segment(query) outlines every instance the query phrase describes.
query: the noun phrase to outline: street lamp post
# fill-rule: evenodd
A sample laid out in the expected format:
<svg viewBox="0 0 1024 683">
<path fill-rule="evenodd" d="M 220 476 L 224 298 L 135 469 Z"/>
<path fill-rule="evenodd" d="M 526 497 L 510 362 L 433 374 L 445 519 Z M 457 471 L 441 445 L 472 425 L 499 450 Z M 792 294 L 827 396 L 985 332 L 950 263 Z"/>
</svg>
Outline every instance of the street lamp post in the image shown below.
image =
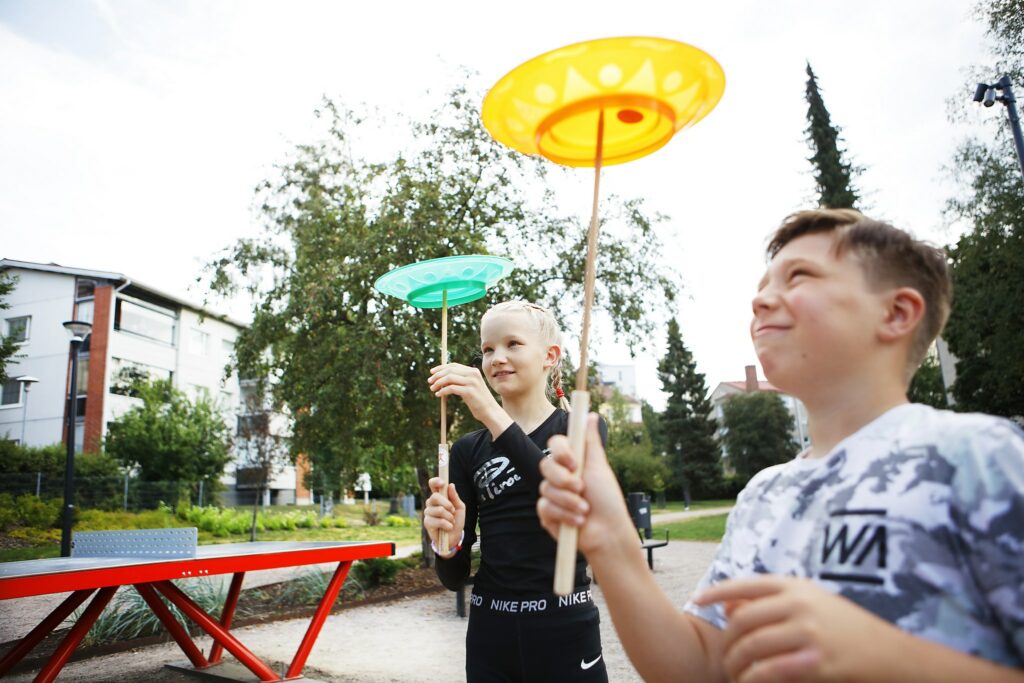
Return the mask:
<svg viewBox="0 0 1024 683">
<path fill-rule="evenodd" d="M 1021 129 L 1021 122 L 1016 107 L 1016 102 L 1012 87 L 1012 82 L 1009 75 L 1005 75 L 993 84 L 983 83 L 977 84 L 973 101 L 982 103 L 986 107 L 992 107 L 997 101 L 1001 102 L 1006 106 L 1020 169 L 1024 176 L 1024 134 Z M 1000 90 L 1002 94 L 996 96 L 996 90 Z"/>
<path fill-rule="evenodd" d="M 74 474 L 75 442 L 75 427 L 77 419 L 77 378 L 78 358 L 80 347 L 91 331 L 91 323 L 73 320 L 62 323 L 71 335 L 71 360 L 70 395 L 68 404 L 67 443 L 64 489 L 64 503 L 62 514 L 61 557 L 68 557 L 71 553 L 71 529 L 73 520 L 74 498 L 73 478 Z"/>
<path fill-rule="evenodd" d="M 27 375 L 22 375 L 14 379 L 22 385 L 24 396 L 24 402 L 22 408 L 22 417 L 21 434 L 19 443 L 23 448 L 25 445 L 25 434 L 29 395 L 29 391 L 32 384 L 38 382 L 38 378 Z"/>
</svg>

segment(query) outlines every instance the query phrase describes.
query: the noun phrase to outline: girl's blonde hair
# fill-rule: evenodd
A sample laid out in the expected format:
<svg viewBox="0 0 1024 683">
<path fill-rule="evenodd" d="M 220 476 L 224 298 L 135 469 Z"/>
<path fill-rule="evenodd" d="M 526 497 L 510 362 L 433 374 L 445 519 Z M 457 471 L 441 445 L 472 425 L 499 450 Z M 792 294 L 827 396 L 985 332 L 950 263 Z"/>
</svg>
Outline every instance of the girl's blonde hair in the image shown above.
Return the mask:
<svg viewBox="0 0 1024 683">
<path fill-rule="evenodd" d="M 544 344 L 548 346 L 554 345 L 559 347 L 560 351 L 558 359 L 549 371 L 547 389 L 549 397 L 553 399 L 557 398 L 561 407 L 566 411 L 570 411 L 570 405 L 565 396 L 562 386 L 562 360 L 564 352 L 564 346 L 562 342 L 562 333 L 556 320 L 550 311 L 539 305 L 519 300 L 512 300 L 499 303 L 488 309 L 481 320 L 492 313 L 514 313 L 518 312 L 526 314 L 535 325 L 537 331 Z"/>
</svg>

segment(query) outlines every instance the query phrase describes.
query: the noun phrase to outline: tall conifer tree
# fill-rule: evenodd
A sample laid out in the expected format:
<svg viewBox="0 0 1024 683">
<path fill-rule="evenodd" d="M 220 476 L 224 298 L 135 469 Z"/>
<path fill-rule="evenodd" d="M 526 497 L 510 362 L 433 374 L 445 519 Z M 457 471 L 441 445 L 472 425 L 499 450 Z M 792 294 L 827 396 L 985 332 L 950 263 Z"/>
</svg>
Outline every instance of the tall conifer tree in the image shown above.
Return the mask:
<svg viewBox="0 0 1024 683">
<path fill-rule="evenodd" d="M 698 372 L 692 355 L 683 342 L 678 323 L 674 319 L 669 321 L 666 354 L 659 363 L 658 374 L 664 391 L 669 394 L 665 410 L 660 419 L 661 436 L 673 470 L 687 500 L 692 496 L 707 497 L 716 492 L 722 476 L 719 446 L 715 438 L 716 428 L 704 375 Z"/>
<path fill-rule="evenodd" d="M 833 124 L 820 92 L 815 74 L 808 62 L 806 69 L 807 76 L 806 91 L 808 128 L 806 129 L 807 141 L 813 153 L 809 159 L 815 168 L 815 180 L 821 206 L 829 208 L 854 208 L 860 197 L 853 184 L 853 177 L 858 170 L 844 159 L 844 153 L 839 146 L 841 129 Z"/>
</svg>

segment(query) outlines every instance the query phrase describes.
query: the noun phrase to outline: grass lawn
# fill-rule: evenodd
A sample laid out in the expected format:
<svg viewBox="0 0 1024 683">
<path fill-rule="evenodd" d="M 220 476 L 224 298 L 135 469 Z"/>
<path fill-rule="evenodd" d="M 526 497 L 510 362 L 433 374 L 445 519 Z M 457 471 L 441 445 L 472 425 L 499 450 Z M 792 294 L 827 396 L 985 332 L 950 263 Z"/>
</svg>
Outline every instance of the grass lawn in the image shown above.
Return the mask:
<svg viewBox="0 0 1024 683">
<path fill-rule="evenodd" d="M 711 500 L 691 501 L 690 511 L 701 510 L 722 507 L 731 507 L 735 505 L 735 499 L 719 499 L 717 500 Z M 663 512 L 680 512 L 684 511 L 684 501 L 680 500 L 675 500 L 667 501 L 665 508 L 659 508 L 655 500 L 652 499 L 652 513 L 657 514 Z"/>
<path fill-rule="evenodd" d="M 682 521 L 656 525 L 653 528 L 655 536 L 665 529 L 669 530 L 670 539 L 675 540 L 703 541 L 708 542 L 720 542 L 724 534 L 727 514 L 721 514 L 699 517 Z"/>
</svg>

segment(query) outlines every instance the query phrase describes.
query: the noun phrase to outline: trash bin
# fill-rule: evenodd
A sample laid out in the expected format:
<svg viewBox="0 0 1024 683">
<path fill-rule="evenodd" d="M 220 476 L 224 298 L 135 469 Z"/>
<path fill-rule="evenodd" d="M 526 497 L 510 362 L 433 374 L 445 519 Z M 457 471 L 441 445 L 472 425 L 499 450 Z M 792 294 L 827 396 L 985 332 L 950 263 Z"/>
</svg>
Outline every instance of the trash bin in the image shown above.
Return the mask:
<svg viewBox="0 0 1024 683">
<path fill-rule="evenodd" d="M 413 518 L 417 517 L 416 508 L 416 500 L 414 495 L 409 494 L 402 496 L 401 501 L 402 514 L 407 517 Z"/>
<path fill-rule="evenodd" d="M 649 496 L 643 492 L 631 492 L 627 494 L 627 506 L 635 527 L 644 531 L 646 537 L 650 538 L 651 528 L 651 509 Z"/>
</svg>

